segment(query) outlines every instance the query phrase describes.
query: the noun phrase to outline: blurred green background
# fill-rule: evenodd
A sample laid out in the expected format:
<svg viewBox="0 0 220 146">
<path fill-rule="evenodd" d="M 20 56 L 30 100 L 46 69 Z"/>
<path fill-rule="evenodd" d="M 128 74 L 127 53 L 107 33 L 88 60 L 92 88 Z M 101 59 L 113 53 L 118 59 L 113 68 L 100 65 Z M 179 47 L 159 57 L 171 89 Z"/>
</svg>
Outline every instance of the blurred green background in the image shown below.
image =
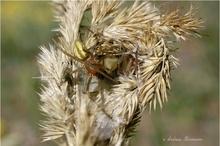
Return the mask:
<svg viewBox="0 0 220 146">
<path fill-rule="evenodd" d="M 138 128 L 138 132 L 132 142 L 132 145 L 145 146 L 213 146 L 218 146 L 219 138 L 219 49 L 219 1 L 213 1 L 211 2 L 184 2 L 168 3 L 174 7 L 179 5 L 183 5 L 185 11 L 189 8 L 191 3 L 199 8 L 198 16 L 206 19 L 205 29 L 201 31 L 203 38 L 191 38 L 186 42 L 177 43 L 180 47 L 176 56 L 180 58 L 180 66 L 172 72 L 172 90 L 170 91 L 169 102 L 165 103 L 162 110 L 158 109 L 150 114 L 147 109 Z M 53 20 L 52 6 L 46 1 L 31 2 L 25 1 L 3 1 L 1 4 L 1 140 L 2 146 L 50 146 L 54 144 L 50 142 L 40 143 L 40 133 L 37 123 L 43 118 L 38 110 L 39 96 L 36 94 L 40 92 L 40 81 L 31 77 L 39 77 L 39 72 L 36 62 L 37 56 L 40 51 L 38 47 L 42 45 L 48 46 L 54 33 L 50 30 L 57 28 L 57 24 Z M 195 139 L 203 139 L 199 142 L 187 141 L 174 142 L 169 140 L 169 138 L 184 139 L 185 135 Z"/>
</svg>

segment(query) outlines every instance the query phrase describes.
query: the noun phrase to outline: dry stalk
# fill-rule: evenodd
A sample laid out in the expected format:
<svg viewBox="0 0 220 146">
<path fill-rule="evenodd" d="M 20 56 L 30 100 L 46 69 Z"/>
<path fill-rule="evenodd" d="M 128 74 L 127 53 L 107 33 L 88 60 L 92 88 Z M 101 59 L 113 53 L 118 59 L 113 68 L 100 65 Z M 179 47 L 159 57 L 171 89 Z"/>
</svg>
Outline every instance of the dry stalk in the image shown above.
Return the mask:
<svg viewBox="0 0 220 146">
<path fill-rule="evenodd" d="M 43 82 L 41 97 L 40 109 L 47 118 L 39 124 L 43 132 L 43 141 L 54 140 L 60 145 L 67 146 L 120 145 L 128 145 L 138 123 L 144 110 L 148 105 L 155 110 L 158 103 L 162 109 L 163 102 L 167 101 L 167 91 L 170 87 L 171 69 L 176 68 L 178 64 L 178 59 L 171 54 L 175 49 L 175 40 L 186 40 L 189 35 L 199 36 L 198 30 L 202 27 L 203 20 L 194 17 L 195 9 L 192 5 L 190 9 L 185 15 L 180 15 L 180 7 L 171 12 L 167 11 L 164 15 L 150 2 L 144 2 L 136 1 L 128 6 L 124 7 L 124 1 L 110 0 L 103 1 L 87 0 L 80 1 L 72 0 L 54 0 L 53 3 L 56 9 L 56 19 L 59 23 L 59 27 L 56 31 L 58 32 L 59 36 L 54 43 L 47 48 L 42 46 L 40 47 L 42 51 L 39 56 L 38 62 L 41 73 L 41 79 Z"/>
</svg>

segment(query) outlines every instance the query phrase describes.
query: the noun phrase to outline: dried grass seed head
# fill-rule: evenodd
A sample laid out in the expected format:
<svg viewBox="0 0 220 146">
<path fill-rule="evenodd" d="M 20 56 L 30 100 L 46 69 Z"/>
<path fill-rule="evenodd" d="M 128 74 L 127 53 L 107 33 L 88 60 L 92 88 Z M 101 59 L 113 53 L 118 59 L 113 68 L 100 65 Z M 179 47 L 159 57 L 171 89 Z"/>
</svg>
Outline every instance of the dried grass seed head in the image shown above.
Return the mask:
<svg viewBox="0 0 220 146">
<path fill-rule="evenodd" d="M 58 11 L 56 18 L 60 23 L 59 29 L 55 30 L 61 33 L 61 37 L 58 38 L 57 47 L 50 46 L 50 51 L 41 46 L 42 52 L 38 60 L 41 71 L 42 80 L 45 84 L 40 95 L 42 101 L 40 108 L 47 119 L 41 123 L 43 133 L 43 141 L 60 139 L 63 145 L 92 145 L 96 144 L 113 145 L 127 145 L 129 142 L 129 134 L 132 133 L 139 121 L 142 112 L 148 104 L 155 109 L 158 102 L 161 108 L 164 102 L 167 101 L 167 90 L 170 89 L 170 72 L 172 68 L 177 66 L 179 60 L 170 53 L 174 50 L 173 45 L 174 41 L 169 42 L 170 38 L 176 37 L 177 41 L 181 39 L 185 40 L 190 34 L 194 35 L 198 35 L 197 30 L 201 28 L 202 20 L 194 17 L 194 10 L 193 6 L 187 14 L 180 15 L 180 7 L 172 12 L 166 12 L 163 16 L 151 2 L 144 2 L 136 1 L 126 8 L 122 8 L 124 1 L 95 1 L 91 0 L 77 1 L 68 0 L 66 1 L 54 1 L 55 5 L 62 7 Z M 87 56 L 100 59 L 99 63 L 104 62 L 111 57 L 116 58 L 117 66 L 111 65 L 110 68 L 103 64 L 105 68 L 98 68 L 119 82 L 118 83 L 110 82 L 104 76 L 104 80 L 95 76 L 88 84 L 91 85 L 91 91 L 84 93 L 83 90 L 86 72 L 80 69 L 85 63 Z M 86 12 L 91 13 L 92 18 L 84 34 L 79 31 L 83 28 L 81 25 Z M 82 55 L 85 51 L 85 58 L 75 59 L 69 55 L 65 54 L 64 51 L 69 53 L 73 56 Z M 131 61 L 130 70 L 125 68 L 124 64 L 128 63 L 129 58 Z M 81 46 L 77 43 L 81 37 L 83 46 Z"/>
</svg>

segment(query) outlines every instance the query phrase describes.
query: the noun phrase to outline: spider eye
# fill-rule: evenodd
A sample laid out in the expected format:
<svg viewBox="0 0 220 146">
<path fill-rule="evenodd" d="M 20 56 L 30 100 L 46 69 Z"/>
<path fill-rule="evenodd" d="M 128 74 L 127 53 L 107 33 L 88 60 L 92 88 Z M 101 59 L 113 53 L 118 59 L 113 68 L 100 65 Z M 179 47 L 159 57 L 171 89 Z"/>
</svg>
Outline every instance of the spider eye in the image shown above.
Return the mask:
<svg viewBox="0 0 220 146">
<path fill-rule="evenodd" d="M 76 55 L 79 59 L 84 60 L 87 56 L 88 55 L 83 49 L 82 43 L 80 41 L 76 41 L 75 47 L 75 51 Z"/>
</svg>

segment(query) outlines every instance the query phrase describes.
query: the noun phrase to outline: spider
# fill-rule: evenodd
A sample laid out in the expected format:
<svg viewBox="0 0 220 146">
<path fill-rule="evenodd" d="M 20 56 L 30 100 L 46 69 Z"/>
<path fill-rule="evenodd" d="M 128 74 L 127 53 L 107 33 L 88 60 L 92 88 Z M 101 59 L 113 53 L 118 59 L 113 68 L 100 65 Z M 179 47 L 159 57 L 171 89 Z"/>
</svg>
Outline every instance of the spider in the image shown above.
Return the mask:
<svg viewBox="0 0 220 146">
<path fill-rule="evenodd" d="M 97 74 L 97 73 L 102 75 L 103 76 L 116 84 L 119 83 L 119 82 L 115 80 L 104 72 L 102 70 L 106 71 L 105 70 L 105 66 L 108 68 L 106 69 L 112 70 L 112 68 L 116 69 L 115 68 L 115 65 L 113 68 L 112 61 L 111 59 L 107 60 L 104 57 L 104 63 L 102 63 L 102 59 L 98 58 L 100 57 L 95 56 L 90 53 L 84 51 L 83 47 L 80 41 L 76 41 L 75 48 L 75 56 L 69 53 L 61 48 L 59 48 L 64 54 L 68 56 L 72 59 L 83 64 L 83 67 L 77 69 L 71 72 L 71 74 L 75 73 L 83 69 L 85 69 L 89 75 L 89 77 L 88 81 L 86 85 L 86 90 L 85 88 L 84 92 L 88 92 L 89 90 L 89 86 L 93 76 Z M 58 46 L 57 42 L 53 39 L 54 43 Z M 115 63 L 117 59 L 114 58 L 113 61 L 113 63 Z M 105 61 L 109 61 L 108 63 Z"/>
</svg>

